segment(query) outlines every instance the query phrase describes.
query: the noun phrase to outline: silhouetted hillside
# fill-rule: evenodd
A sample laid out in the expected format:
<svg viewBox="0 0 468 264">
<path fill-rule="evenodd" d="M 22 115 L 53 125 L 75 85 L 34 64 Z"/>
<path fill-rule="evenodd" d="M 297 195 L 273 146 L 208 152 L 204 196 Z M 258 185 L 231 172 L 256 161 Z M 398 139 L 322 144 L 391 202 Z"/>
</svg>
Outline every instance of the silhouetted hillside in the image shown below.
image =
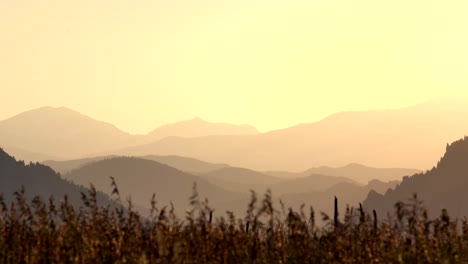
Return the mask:
<svg viewBox="0 0 468 264">
<path fill-rule="evenodd" d="M 390 191 L 382 195 L 372 192 L 368 196 L 364 203 L 365 207 L 370 210 L 376 209 L 382 216 L 389 212 L 394 212 L 394 206 L 398 201 L 407 202 L 416 193 L 419 200 L 422 200 L 430 215 L 434 216 L 439 215 L 442 209 L 446 209 L 454 216 L 461 217 L 468 216 L 468 207 L 464 204 L 468 199 L 468 139 L 466 136 L 464 139 L 456 141 L 446 147 L 446 152 L 434 168 L 424 173 L 416 174 L 410 177 L 405 177 L 401 183 L 396 187 L 394 191 Z"/>
<path fill-rule="evenodd" d="M 314 166 L 341 166 L 354 162 L 374 167 L 395 168 L 411 168 L 424 169 L 429 168 L 443 153 L 443 144 L 453 141 L 468 130 L 468 123 L 459 121 L 468 113 L 468 106 L 465 102 L 441 101 L 436 100 L 403 109 L 345 112 L 334 114 L 318 122 L 298 125 L 288 128 L 250 136 L 212 136 L 196 138 L 184 138 L 172 137 L 142 146 L 129 148 L 117 153 L 128 155 L 177 155 L 196 158 L 204 161 L 225 163 L 238 167 L 243 167 L 261 171 L 268 170 L 302 171 Z"/>
<path fill-rule="evenodd" d="M 44 199 L 48 199 L 52 195 L 57 203 L 67 195 L 70 203 L 76 207 L 83 206 L 81 198 L 81 192 L 88 193 L 86 188 L 73 184 L 63 179 L 55 172 L 51 168 L 38 163 L 31 163 L 27 165 L 21 161 L 17 161 L 0 148 L 0 192 L 8 202 L 13 197 L 13 193 L 20 190 L 23 185 L 26 197 L 30 199 L 37 195 Z M 98 201 L 102 204 L 109 204 L 111 203 L 108 197 L 102 193 L 98 193 Z"/>
<path fill-rule="evenodd" d="M 156 193 L 156 199 L 159 205 L 168 205 L 171 201 L 182 216 L 189 204 L 189 198 L 192 194 L 192 186 L 196 182 L 200 198 L 207 197 L 215 208 L 222 211 L 231 209 L 225 207 L 225 203 L 238 199 L 243 198 L 243 196 L 226 191 L 200 178 L 154 161 L 139 158 L 119 157 L 99 161 L 86 165 L 63 176 L 80 184 L 87 184 L 92 183 L 97 189 L 109 194 L 113 191 L 111 190 L 109 176 L 113 176 L 117 183 L 122 199 L 124 199 L 131 196 L 133 202 L 140 206 L 149 208 L 152 195 Z M 248 199 L 246 195 L 243 203 Z"/>
</svg>

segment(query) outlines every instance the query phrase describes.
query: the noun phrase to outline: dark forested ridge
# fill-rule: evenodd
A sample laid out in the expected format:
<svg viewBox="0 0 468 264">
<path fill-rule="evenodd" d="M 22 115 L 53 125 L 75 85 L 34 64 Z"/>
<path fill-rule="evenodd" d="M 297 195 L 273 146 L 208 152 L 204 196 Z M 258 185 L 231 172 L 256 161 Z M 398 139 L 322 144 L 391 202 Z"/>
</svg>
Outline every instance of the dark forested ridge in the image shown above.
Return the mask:
<svg viewBox="0 0 468 264">
<path fill-rule="evenodd" d="M 404 177 L 402 182 L 393 190 L 389 190 L 383 195 L 371 191 L 364 202 L 364 206 L 370 210 L 375 210 L 381 214 L 394 211 L 395 204 L 398 202 L 407 202 L 415 194 L 417 194 L 418 199 L 421 200 L 431 216 L 439 215 L 442 209 L 447 209 L 453 216 L 458 217 L 468 216 L 468 207 L 465 205 L 468 200 L 468 136 L 464 138 L 447 145 L 445 154 L 436 165 L 430 170 L 424 173 L 419 173 L 409 177 Z"/>
<path fill-rule="evenodd" d="M 88 194 L 88 189 L 74 184 L 61 178 L 60 175 L 53 171 L 50 167 L 37 163 L 26 164 L 22 161 L 18 161 L 0 148 L 0 193 L 8 203 L 12 199 L 14 192 L 19 191 L 24 187 L 26 197 L 30 199 L 36 196 L 46 199 L 52 196 L 58 202 L 67 195 L 69 202 L 75 206 L 82 206 L 81 192 Z M 103 204 L 111 204 L 109 197 L 98 191 L 97 195 L 98 203 Z"/>
</svg>

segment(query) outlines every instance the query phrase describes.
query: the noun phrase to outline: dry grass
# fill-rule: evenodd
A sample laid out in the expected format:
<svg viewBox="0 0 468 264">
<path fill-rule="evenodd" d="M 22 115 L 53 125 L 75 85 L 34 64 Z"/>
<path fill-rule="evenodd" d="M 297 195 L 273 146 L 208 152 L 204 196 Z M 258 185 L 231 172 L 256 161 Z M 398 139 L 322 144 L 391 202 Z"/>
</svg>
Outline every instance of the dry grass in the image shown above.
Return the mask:
<svg viewBox="0 0 468 264">
<path fill-rule="evenodd" d="M 374 215 L 364 213 L 361 209 L 348 209 L 340 222 L 337 217 L 322 216 L 328 225 L 317 228 L 314 210 L 294 212 L 283 207 L 278 211 L 273 208 L 271 194 L 267 192 L 261 201 L 253 193 L 244 218 L 237 218 L 229 211 L 225 217 L 214 218 L 207 201 L 199 201 L 196 189 L 190 200 L 192 208 L 183 219 L 176 217 L 173 208 L 158 208 L 155 199 L 151 201 L 152 210 L 150 218 L 143 218 L 133 209 L 131 203 L 114 207 L 97 207 L 96 192 L 92 187 L 88 194 L 83 194 L 83 207 L 75 209 L 67 201 L 66 196 L 58 205 L 51 199 L 44 201 L 38 197 L 30 202 L 26 201 L 21 191 L 16 193 L 16 200 L 7 205 L 2 201 L 0 205 L 0 262 L 5 263 L 458 263 L 468 262 L 468 221 L 452 221 L 444 211 L 439 218 L 430 221 L 416 198 L 408 204 L 397 203 L 395 218 L 377 222 Z M 117 188 L 115 189 L 116 202 L 120 201 Z"/>
</svg>

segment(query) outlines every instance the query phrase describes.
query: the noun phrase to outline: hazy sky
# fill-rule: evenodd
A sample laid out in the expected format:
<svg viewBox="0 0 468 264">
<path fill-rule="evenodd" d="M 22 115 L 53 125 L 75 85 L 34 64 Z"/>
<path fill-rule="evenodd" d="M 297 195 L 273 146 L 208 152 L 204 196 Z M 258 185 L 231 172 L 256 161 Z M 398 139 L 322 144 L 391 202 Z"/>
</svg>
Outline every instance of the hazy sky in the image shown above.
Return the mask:
<svg viewBox="0 0 468 264">
<path fill-rule="evenodd" d="M 436 96 L 450 94 L 468 94 L 468 1 L 393 0 L 389 1 L 362 0 L 139 0 L 0 0 L 0 119 L 39 106 L 66 106 L 101 120 L 109 121 L 126 131 L 137 133 L 146 132 L 163 123 L 177 121 L 197 116 L 208 120 L 253 124 L 263 131 L 317 120 L 336 111 L 400 107 L 410 105 Z"/>
</svg>

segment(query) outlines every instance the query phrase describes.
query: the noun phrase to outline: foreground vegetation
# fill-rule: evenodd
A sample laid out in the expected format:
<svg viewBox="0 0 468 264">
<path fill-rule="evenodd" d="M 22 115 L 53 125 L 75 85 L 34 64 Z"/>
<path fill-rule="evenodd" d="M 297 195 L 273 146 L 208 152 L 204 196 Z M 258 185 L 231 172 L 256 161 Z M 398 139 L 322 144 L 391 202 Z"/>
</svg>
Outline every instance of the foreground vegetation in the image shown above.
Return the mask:
<svg viewBox="0 0 468 264">
<path fill-rule="evenodd" d="M 395 217 L 378 222 L 377 215 L 364 213 L 362 208 L 349 208 L 340 219 L 337 210 L 332 218 L 322 213 L 320 217 L 325 224 L 318 227 L 313 209 L 294 211 L 283 207 L 278 210 L 273 209 L 271 194 L 267 193 L 260 201 L 253 192 L 244 218 L 238 218 L 228 211 L 224 217 L 215 217 L 207 201 L 200 201 L 195 189 L 190 201 L 191 207 L 184 219 L 177 218 L 172 207 L 158 208 L 154 196 L 151 202 L 151 216 L 141 217 L 133 208 L 131 202 L 126 202 L 125 207 L 121 205 L 118 190 L 113 182 L 116 204 L 104 207 L 98 205 L 94 188 L 88 193 L 82 193 L 83 206 L 77 210 L 69 204 L 66 197 L 58 203 L 51 199 L 44 201 L 37 197 L 30 202 L 26 201 L 22 191 L 15 193 L 15 200 L 7 204 L 0 198 L 0 262 L 5 263 L 453 263 L 468 262 L 468 221 L 452 221 L 444 210 L 439 218 L 431 221 L 415 196 L 411 203 L 397 203 Z"/>
</svg>

